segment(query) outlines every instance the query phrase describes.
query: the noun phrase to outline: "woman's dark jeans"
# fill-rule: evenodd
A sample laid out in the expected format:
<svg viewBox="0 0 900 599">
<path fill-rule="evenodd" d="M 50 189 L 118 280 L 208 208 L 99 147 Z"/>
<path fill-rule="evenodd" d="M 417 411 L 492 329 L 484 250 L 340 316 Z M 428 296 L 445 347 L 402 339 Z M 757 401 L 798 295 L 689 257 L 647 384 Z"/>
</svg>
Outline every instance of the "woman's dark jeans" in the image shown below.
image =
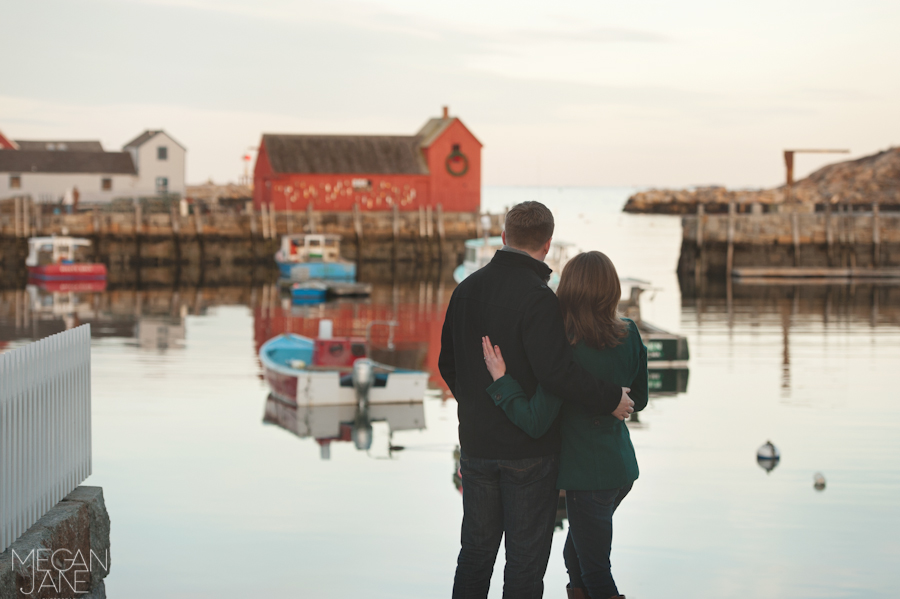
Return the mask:
<svg viewBox="0 0 900 599">
<path fill-rule="evenodd" d="M 563 553 L 566 566 L 569 574 L 571 588 L 585 588 L 592 599 L 606 599 L 619 595 L 611 573 L 610 554 L 612 539 L 612 517 L 616 509 L 631 489 L 633 482 L 626 486 L 616 489 L 588 491 L 566 490 L 567 515 L 569 522 L 569 531 Z"/>
<path fill-rule="evenodd" d="M 543 593 L 543 579 L 549 558 L 558 498 L 556 483 L 558 472 L 558 455 L 516 460 L 471 459 L 463 455 L 460 461 L 464 510 L 460 550 L 452 595 L 454 599 L 486 598 L 501 538 L 505 532 L 506 565 L 504 572 L 503 598 L 539 599 Z"/>
</svg>

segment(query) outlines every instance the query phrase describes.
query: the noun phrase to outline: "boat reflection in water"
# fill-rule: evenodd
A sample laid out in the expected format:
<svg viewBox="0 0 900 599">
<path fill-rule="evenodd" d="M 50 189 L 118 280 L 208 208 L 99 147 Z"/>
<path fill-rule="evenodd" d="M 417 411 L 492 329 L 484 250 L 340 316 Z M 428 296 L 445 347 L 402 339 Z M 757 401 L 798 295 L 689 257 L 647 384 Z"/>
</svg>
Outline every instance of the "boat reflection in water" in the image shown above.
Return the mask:
<svg viewBox="0 0 900 599">
<path fill-rule="evenodd" d="M 270 393 L 266 400 L 263 423 L 273 424 L 301 438 L 314 438 L 319 445 L 321 458 L 325 460 L 330 459 L 330 447 L 333 442 L 353 443 L 360 450 L 366 450 L 371 458 L 390 458 L 393 453 L 403 448 L 392 444 L 392 436 L 395 431 L 425 430 L 424 402 L 388 404 L 371 404 L 366 408 L 359 408 L 355 405 L 300 406 L 280 400 Z"/>
</svg>

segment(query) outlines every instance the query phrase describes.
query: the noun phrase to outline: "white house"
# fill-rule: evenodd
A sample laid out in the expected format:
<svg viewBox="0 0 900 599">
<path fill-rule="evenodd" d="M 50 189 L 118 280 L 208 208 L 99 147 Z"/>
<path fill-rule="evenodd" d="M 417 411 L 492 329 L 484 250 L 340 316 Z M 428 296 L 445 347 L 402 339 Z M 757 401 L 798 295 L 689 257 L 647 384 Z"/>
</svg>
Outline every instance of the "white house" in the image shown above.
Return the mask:
<svg viewBox="0 0 900 599">
<path fill-rule="evenodd" d="M 185 190 L 185 167 L 186 149 L 163 130 L 147 130 L 124 146 L 123 150 L 130 153 L 138 174 L 138 179 L 135 185 L 136 195 L 147 196 L 166 193 L 184 196 Z"/>
<path fill-rule="evenodd" d="M 109 152 L 90 150 L 55 150 L 5 149 L 0 151 L 0 199 L 17 195 L 30 195 L 35 201 L 43 203 L 56 203 L 76 188 L 81 202 L 107 202 L 119 197 L 132 197 L 137 175 L 130 153 L 124 152 Z M 45 142 L 67 148 L 74 142 Z M 17 141 L 18 146 L 24 145 Z"/>
<path fill-rule="evenodd" d="M 80 202 L 109 202 L 117 198 L 149 197 L 164 194 L 185 194 L 185 148 L 163 131 L 146 131 L 124 147 L 122 152 L 105 152 L 99 141 L 35 141 L 2 139 L 7 143 L 0 143 L 0 199 L 20 195 L 30 195 L 36 202 L 57 203 L 77 190 Z"/>
</svg>

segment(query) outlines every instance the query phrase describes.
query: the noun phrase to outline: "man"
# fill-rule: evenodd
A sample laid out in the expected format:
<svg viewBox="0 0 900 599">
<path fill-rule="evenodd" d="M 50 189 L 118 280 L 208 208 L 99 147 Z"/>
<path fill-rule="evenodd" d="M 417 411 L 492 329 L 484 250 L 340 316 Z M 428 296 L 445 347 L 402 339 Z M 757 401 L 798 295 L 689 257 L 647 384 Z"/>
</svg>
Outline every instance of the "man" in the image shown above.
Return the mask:
<svg viewBox="0 0 900 599">
<path fill-rule="evenodd" d="M 556 488 L 560 434 L 557 426 L 539 439 L 533 439 L 513 424 L 485 391 L 493 381 L 484 363 L 481 338 L 486 335 L 503 350 L 508 372 L 530 397 L 539 385 L 568 401 L 580 402 L 592 413 L 612 413 L 622 420 L 634 405 L 623 388 L 597 380 L 574 362 L 555 295 L 547 286 L 551 270 L 543 261 L 549 251 L 554 225 L 552 213 L 539 202 L 524 202 L 510 209 L 502 236 L 504 245 L 488 265 L 466 278 L 452 293 L 443 328 L 439 370 L 458 403 L 464 513 L 459 556 L 453 591 L 453 598 L 486 597 L 501 538 L 505 532 L 506 565 L 504 573 L 504 598 L 541 598 L 543 591 L 543 578 L 549 557 L 558 496 Z"/>
</svg>

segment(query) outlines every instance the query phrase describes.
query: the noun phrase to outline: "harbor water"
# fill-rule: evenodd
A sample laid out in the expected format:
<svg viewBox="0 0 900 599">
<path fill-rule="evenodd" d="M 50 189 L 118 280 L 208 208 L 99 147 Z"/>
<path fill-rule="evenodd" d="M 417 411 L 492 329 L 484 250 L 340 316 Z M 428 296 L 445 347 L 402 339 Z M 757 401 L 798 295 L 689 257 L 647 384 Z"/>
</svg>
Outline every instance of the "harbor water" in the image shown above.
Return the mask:
<svg viewBox="0 0 900 599">
<path fill-rule="evenodd" d="M 75 296 L 0 289 L 0 352 L 81 322 L 91 322 L 93 337 L 93 474 L 84 484 L 102 486 L 112 523 L 108 596 L 131 598 L 345 597 L 398 598 L 448 597 L 452 585 L 462 512 L 456 469 L 456 404 L 446 393 L 435 370 L 443 312 L 454 286 L 451 278 L 428 275 L 424 280 L 374 281 L 372 298 L 293 308 L 273 284 L 245 288 L 117 289 Z M 615 516 L 613 571 L 620 588 L 629 598 L 684 597 L 885 598 L 895 596 L 900 579 L 895 569 L 900 553 L 900 396 L 895 375 L 900 359 L 900 287 L 887 285 L 727 285 L 723 282 L 679 282 L 675 272 L 681 241 L 680 217 L 624 214 L 620 211 L 632 188 L 485 188 L 484 208 L 496 212 L 523 200 L 544 201 L 556 214 L 556 238 L 609 254 L 621 275 L 651 282 L 640 301 L 643 320 L 687 337 L 691 351 L 687 391 L 653 398 L 631 430 L 642 474 Z M 345 433 L 346 414 L 293 408 L 270 400 L 257 354 L 260 343 L 286 330 L 313 336 L 322 318 L 334 319 L 336 335 L 362 330 L 369 320 L 399 319 L 394 358 L 432 370 L 431 390 L 422 403 L 374 422 L 372 449 L 359 451 Z M 565 597 L 566 574 L 561 554 L 567 523 L 556 530 L 544 597 Z M 757 463 L 756 450 L 770 440 L 782 456 L 770 472 Z M 489 596 L 502 596 L 502 547 Z M 825 478 L 824 490 L 813 488 L 817 472 Z"/>
</svg>

